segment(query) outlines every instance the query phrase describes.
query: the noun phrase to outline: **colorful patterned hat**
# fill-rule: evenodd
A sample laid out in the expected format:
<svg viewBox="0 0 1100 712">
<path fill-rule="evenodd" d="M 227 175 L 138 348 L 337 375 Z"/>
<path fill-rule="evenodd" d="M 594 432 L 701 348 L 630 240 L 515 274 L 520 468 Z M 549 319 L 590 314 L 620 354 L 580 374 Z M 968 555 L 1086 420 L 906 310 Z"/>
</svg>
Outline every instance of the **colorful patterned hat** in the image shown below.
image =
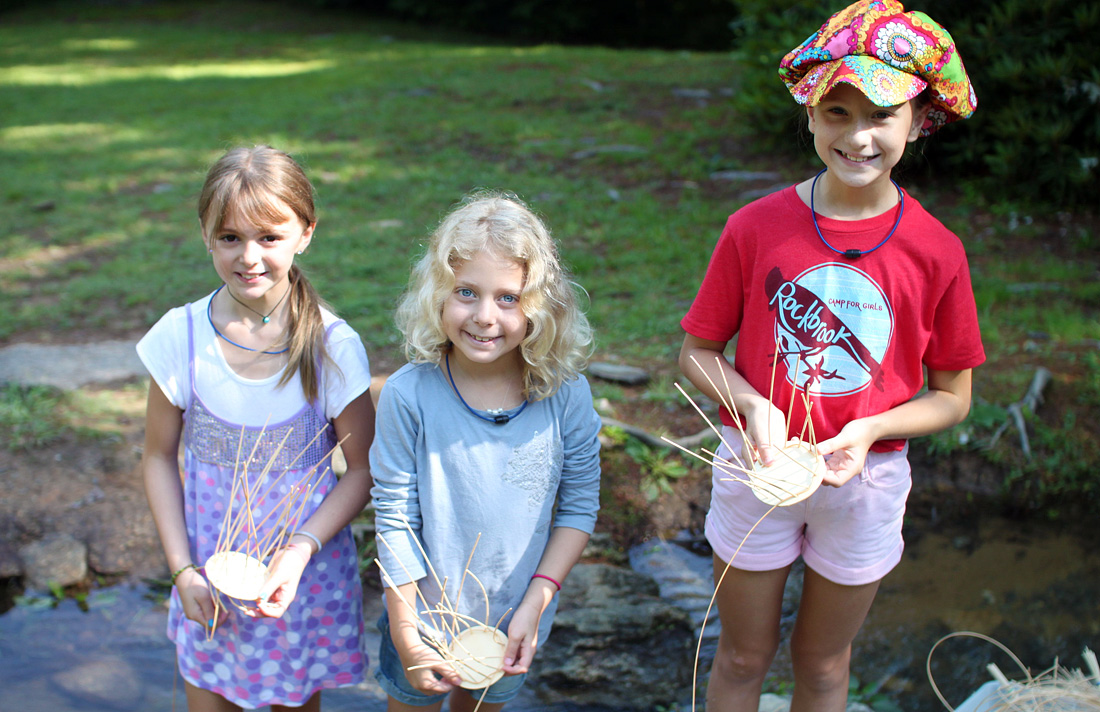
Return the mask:
<svg viewBox="0 0 1100 712">
<path fill-rule="evenodd" d="M 977 105 L 977 100 L 952 37 L 943 27 L 922 12 L 905 12 L 902 3 L 895 0 L 860 0 L 831 17 L 821 28 L 783 58 L 778 73 L 798 103 L 815 107 L 833 87 L 844 81 L 859 89 L 877 106 L 893 106 L 913 98 L 929 86 L 932 106 L 920 133 L 925 137 L 945 124 L 970 117 Z"/>
</svg>

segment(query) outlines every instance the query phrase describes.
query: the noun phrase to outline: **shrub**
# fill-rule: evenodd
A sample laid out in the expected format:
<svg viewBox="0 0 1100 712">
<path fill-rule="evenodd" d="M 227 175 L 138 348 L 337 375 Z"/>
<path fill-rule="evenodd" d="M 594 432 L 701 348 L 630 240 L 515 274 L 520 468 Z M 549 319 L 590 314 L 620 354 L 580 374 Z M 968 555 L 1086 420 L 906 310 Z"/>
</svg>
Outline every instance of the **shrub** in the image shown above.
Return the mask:
<svg viewBox="0 0 1100 712">
<path fill-rule="evenodd" d="M 972 177 L 991 204 L 1004 200 L 1042 205 L 1094 207 L 1100 184 L 1100 45 L 1092 40 L 1100 31 L 1100 4 L 1060 0 L 973 0 L 964 4 L 950 0 L 922 0 L 906 7 L 924 11 L 948 28 L 956 40 L 980 103 L 972 119 L 950 125 L 927 141 L 928 170 Z M 825 22 L 820 3 L 803 0 L 739 0 L 740 17 L 734 23 L 736 57 L 741 60 L 743 79 L 734 100 L 740 115 L 753 117 L 752 124 L 762 143 L 774 149 L 795 146 L 793 118 L 800 115 L 777 74 L 779 59 Z"/>
<path fill-rule="evenodd" d="M 317 4 L 383 12 L 399 17 L 440 26 L 446 26 L 490 36 L 530 42 L 554 42 L 570 44 L 593 44 L 616 47 L 655 47 L 677 49 L 728 49 L 731 41 L 729 18 L 735 12 L 733 0 L 534 0 L 469 0 L 459 3 L 448 0 L 314 0 Z"/>
</svg>

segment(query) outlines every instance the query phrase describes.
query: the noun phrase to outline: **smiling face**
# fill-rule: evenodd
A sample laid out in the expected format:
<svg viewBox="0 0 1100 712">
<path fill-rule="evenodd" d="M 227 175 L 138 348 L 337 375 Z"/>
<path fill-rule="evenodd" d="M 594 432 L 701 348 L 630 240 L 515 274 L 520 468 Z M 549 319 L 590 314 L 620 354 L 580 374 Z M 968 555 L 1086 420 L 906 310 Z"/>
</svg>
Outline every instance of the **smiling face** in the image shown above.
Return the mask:
<svg viewBox="0 0 1100 712">
<path fill-rule="evenodd" d="M 490 252 L 481 251 L 470 259 L 461 262 L 454 267 L 455 285 L 443 303 L 442 316 L 443 331 L 452 344 L 451 359 L 465 371 L 471 373 L 492 364 L 496 367 L 503 365 L 497 361 L 503 358 L 515 360 L 506 365 L 522 366 L 522 358 L 518 349 L 527 333 L 527 320 L 522 309 L 521 298 L 525 277 L 523 264 L 514 260 L 500 257 Z"/>
<path fill-rule="evenodd" d="M 237 209 L 230 210 L 220 228 L 208 241 L 211 246 L 215 270 L 235 297 L 259 311 L 265 313 L 277 304 L 283 296 L 287 287 L 289 273 L 296 253 L 306 248 L 312 237 L 314 225 L 307 225 L 284 204 L 279 204 L 276 211 L 284 220 L 268 226 L 257 226 Z"/>
<path fill-rule="evenodd" d="M 828 169 L 828 179 L 841 182 L 847 188 L 888 187 L 891 170 L 902 159 L 907 143 L 917 140 L 928 107 L 914 110 L 914 100 L 890 107 L 877 106 L 855 87 L 846 83 L 836 85 L 815 107 L 807 107 L 809 129 L 813 135 L 816 152 Z"/>
</svg>

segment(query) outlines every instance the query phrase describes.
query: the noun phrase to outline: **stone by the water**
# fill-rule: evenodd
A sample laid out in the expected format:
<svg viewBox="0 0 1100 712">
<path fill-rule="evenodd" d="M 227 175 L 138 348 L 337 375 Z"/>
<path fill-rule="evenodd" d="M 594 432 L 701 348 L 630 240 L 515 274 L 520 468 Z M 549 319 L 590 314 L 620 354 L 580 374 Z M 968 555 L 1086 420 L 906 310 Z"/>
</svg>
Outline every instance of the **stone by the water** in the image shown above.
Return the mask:
<svg viewBox="0 0 1100 712">
<path fill-rule="evenodd" d="M 680 700 L 689 688 L 694 650 L 691 624 L 687 614 L 676 606 L 660 598 L 657 584 L 648 576 L 623 568 L 600 564 L 580 564 L 573 569 L 563 590 L 552 633 L 538 654 L 538 664 L 532 667 L 533 682 L 551 694 L 559 692 L 574 705 L 649 710 L 670 706 Z"/>
<path fill-rule="evenodd" d="M 622 364 L 616 364 L 604 362 L 594 362 L 589 365 L 588 372 L 593 376 L 604 380 L 631 385 L 638 385 L 646 383 L 649 379 L 648 372 L 640 368 Z"/>
<path fill-rule="evenodd" d="M 51 583 L 64 587 L 82 582 L 88 574 L 87 546 L 66 533 L 48 535 L 42 539 L 30 543 L 20 548 L 19 555 L 23 562 L 24 574 L 27 582 L 32 588 L 47 589 Z"/>
</svg>

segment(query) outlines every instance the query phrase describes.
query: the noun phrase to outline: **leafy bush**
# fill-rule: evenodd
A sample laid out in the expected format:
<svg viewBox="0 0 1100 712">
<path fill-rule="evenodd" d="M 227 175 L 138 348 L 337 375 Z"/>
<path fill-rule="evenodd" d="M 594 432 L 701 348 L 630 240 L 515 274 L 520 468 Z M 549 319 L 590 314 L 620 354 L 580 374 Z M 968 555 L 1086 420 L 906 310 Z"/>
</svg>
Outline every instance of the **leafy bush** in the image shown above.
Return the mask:
<svg viewBox="0 0 1100 712">
<path fill-rule="evenodd" d="M 944 25 L 955 38 L 978 97 L 979 107 L 972 119 L 951 125 L 928 140 L 924 149 L 930 160 L 925 170 L 973 177 L 989 202 L 1015 201 L 1043 205 L 1095 207 L 1100 181 L 1100 45 L 1092 40 L 1100 33 L 1100 4 L 1060 0 L 975 0 L 963 4 L 952 0 L 924 0 L 907 4 L 907 9 L 920 9 Z M 743 67 L 742 83 L 734 100 L 742 116 L 753 117 L 751 127 L 760 133 L 762 142 L 774 148 L 794 148 L 795 117 L 801 117 L 776 72 L 781 57 L 815 31 L 826 19 L 820 3 L 807 0 L 739 0 L 740 17 L 735 23 L 735 52 Z M 842 0 L 832 10 L 842 9 Z"/>
<path fill-rule="evenodd" d="M 769 149 L 791 151 L 796 145 L 794 138 L 804 123 L 805 111 L 794 102 L 778 74 L 779 62 L 786 53 L 807 39 L 828 17 L 822 14 L 822 4 L 817 0 L 738 0 L 740 15 L 731 25 L 734 32 L 734 54 L 740 69 L 740 81 L 732 100 L 749 129 L 756 134 L 760 143 Z"/>
<path fill-rule="evenodd" d="M 733 0 L 601 0 L 468 0 L 459 4 L 449 0 L 316 0 L 318 4 L 389 13 L 401 18 L 474 32 L 485 35 L 526 41 L 593 44 L 624 47 L 656 47 L 686 49 L 727 49 L 730 44 L 729 18 L 735 12 Z"/>
<path fill-rule="evenodd" d="M 969 173 L 980 166 L 989 171 L 984 186 L 997 195 L 1033 202 L 1050 202 L 1095 207 L 1100 178 L 1100 46 L 1093 40 L 1100 31 L 1100 4 L 1057 0 L 975 0 L 966 4 L 943 0 L 926 0 L 926 11 L 951 31 L 956 38 L 979 100 L 979 109 L 962 132 L 947 131 L 929 146 L 933 166 Z"/>
</svg>

